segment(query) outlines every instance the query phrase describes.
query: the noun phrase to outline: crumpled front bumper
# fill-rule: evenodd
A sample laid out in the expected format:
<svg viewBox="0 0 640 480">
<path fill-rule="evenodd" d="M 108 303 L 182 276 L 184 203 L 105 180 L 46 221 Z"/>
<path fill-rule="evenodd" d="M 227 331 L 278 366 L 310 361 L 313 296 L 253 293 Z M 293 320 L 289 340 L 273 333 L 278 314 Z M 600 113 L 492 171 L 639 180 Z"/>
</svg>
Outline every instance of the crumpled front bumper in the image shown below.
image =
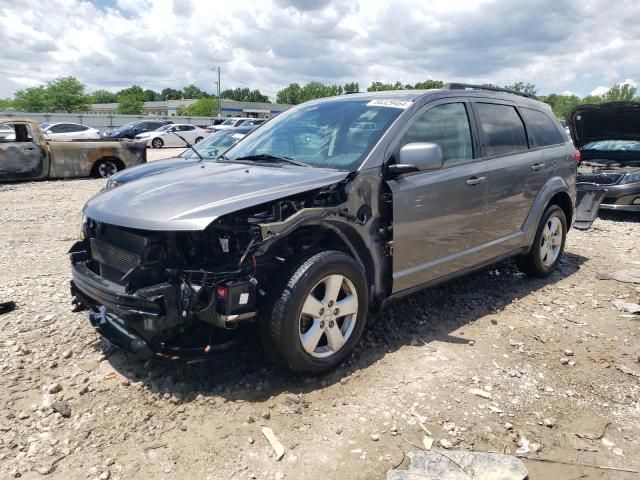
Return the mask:
<svg viewBox="0 0 640 480">
<path fill-rule="evenodd" d="M 89 318 L 93 327 L 103 336 L 116 346 L 143 357 L 159 356 L 164 357 L 161 351 L 161 344 L 158 340 L 159 334 L 181 323 L 179 315 L 179 288 L 176 284 L 164 283 L 141 289 L 132 294 L 126 292 L 124 286 L 105 280 L 89 269 L 85 262 L 76 262 L 72 267 L 71 294 L 90 309 Z"/>
</svg>

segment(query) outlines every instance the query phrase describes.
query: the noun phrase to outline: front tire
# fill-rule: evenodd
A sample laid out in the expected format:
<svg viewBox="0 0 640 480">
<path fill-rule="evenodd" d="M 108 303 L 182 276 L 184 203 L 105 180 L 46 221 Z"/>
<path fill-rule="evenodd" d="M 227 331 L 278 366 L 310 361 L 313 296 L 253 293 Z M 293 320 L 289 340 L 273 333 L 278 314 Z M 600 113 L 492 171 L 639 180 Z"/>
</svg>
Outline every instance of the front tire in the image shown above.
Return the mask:
<svg viewBox="0 0 640 480">
<path fill-rule="evenodd" d="M 152 147 L 155 148 L 162 148 L 164 145 L 164 143 L 162 139 L 160 138 L 154 138 L 151 143 Z"/>
<path fill-rule="evenodd" d="M 262 338 L 266 351 L 272 359 L 296 373 L 311 375 L 324 373 L 337 367 L 352 351 L 360 338 L 366 322 L 369 298 L 366 279 L 361 267 L 353 258 L 339 251 L 324 251 L 309 257 L 296 267 L 283 289 L 273 293 L 272 302 L 262 320 Z"/>
<path fill-rule="evenodd" d="M 537 230 L 533 245 L 528 253 L 516 258 L 516 262 L 519 269 L 524 273 L 528 275 L 540 278 L 544 278 L 550 275 L 557 267 L 563 254 L 566 240 L 567 230 L 567 225 L 566 216 L 563 210 L 557 205 L 550 205 L 544 213 Z"/>
</svg>

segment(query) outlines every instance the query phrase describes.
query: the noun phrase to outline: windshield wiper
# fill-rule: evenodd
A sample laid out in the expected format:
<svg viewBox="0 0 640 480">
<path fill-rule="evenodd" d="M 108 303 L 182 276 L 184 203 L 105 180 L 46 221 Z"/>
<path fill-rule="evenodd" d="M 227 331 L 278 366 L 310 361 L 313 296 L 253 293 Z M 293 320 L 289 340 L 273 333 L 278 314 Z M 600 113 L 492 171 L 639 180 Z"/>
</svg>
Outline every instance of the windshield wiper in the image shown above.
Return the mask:
<svg viewBox="0 0 640 480">
<path fill-rule="evenodd" d="M 253 155 L 249 155 L 226 160 L 249 161 L 272 161 L 283 162 L 293 164 L 299 166 L 306 167 L 310 167 L 310 165 L 296 160 L 289 157 L 281 156 L 276 156 L 269 154 L 257 154 Z"/>
<path fill-rule="evenodd" d="M 172 133 L 184 141 L 188 148 L 189 148 L 199 157 L 200 161 L 204 161 L 204 159 L 201 155 L 185 138 L 173 131 L 169 132 Z"/>
</svg>

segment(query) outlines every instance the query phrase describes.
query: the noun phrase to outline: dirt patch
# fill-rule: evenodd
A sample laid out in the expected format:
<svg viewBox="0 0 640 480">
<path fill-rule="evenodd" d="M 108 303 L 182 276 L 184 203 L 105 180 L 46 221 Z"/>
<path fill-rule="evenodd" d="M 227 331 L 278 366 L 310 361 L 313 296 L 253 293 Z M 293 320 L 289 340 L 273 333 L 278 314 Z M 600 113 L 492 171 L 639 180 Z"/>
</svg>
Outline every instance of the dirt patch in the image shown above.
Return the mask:
<svg viewBox="0 0 640 480">
<path fill-rule="evenodd" d="M 608 215 L 597 220 L 591 232 L 570 232 L 566 255 L 558 271 L 546 281 L 523 277 L 509 260 L 469 277 L 414 295 L 369 318 L 369 326 L 355 354 L 337 372 L 315 379 L 296 379 L 267 365 L 252 329 L 243 330 L 239 346 L 210 362 L 194 364 L 145 363 L 112 349 L 94 333 L 84 312 L 72 313 L 68 290 L 69 265 L 66 253 L 77 236 L 82 204 L 102 187 L 104 180 L 76 180 L 16 184 L 0 191 L 0 301 L 14 300 L 19 308 L 1 316 L 0 343 L 0 475 L 5 477 L 79 479 L 91 478 L 138 479 L 180 478 L 225 479 L 382 479 L 389 468 L 406 466 L 405 453 L 423 445 L 425 431 L 418 423 L 422 419 L 434 442 L 433 446 L 513 453 L 527 441 L 531 458 L 640 470 L 640 379 L 629 372 L 640 372 L 638 335 L 640 316 L 620 311 L 611 302 L 617 299 L 639 303 L 640 285 L 596 278 L 600 274 L 640 266 L 640 222 L 632 216 Z M 636 474 L 527 460 L 531 478 L 637 478 Z M 279 462 L 261 427 L 269 427 L 286 450 Z"/>
</svg>

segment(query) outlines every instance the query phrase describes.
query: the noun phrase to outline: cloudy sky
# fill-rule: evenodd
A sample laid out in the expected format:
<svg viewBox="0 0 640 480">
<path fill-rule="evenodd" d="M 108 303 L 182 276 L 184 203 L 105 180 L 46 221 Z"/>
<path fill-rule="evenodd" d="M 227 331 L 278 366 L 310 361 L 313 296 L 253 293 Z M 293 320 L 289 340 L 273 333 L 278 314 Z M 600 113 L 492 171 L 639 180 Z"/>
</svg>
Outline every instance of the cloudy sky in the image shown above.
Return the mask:
<svg viewBox="0 0 640 480">
<path fill-rule="evenodd" d="M 156 90 L 168 87 L 178 88 L 191 83 L 209 91 L 215 91 L 213 67 L 222 67 L 222 88 L 245 87 L 257 88 L 274 99 L 277 90 L 292 82 L 304 83 L 315 80 L 327 83 L 359 82 L 362 90 L 373 81 L 413 83 L 429 78 L 448 81 L 485 82 L 506 84 L 521 80 L 536 83 L 540 93 L 572 92 L 582 96 L 616 83 L 633 83 L 640 80 L 640 21 L 640 2 L 633 0 L 531 0 L 524 2 L 509 0 L 398 0 L 385 2 L 370 0 L 261 0 L 254 1 L 184 0 L 46 0 L 0 0 L 0 97 L 11 97 L 16 89 L 39 85 L 58 76 L 74 75 L 87 85 L 89 92 L 99 88 L 115 90 L 135 84 Z"/>
</svg>

